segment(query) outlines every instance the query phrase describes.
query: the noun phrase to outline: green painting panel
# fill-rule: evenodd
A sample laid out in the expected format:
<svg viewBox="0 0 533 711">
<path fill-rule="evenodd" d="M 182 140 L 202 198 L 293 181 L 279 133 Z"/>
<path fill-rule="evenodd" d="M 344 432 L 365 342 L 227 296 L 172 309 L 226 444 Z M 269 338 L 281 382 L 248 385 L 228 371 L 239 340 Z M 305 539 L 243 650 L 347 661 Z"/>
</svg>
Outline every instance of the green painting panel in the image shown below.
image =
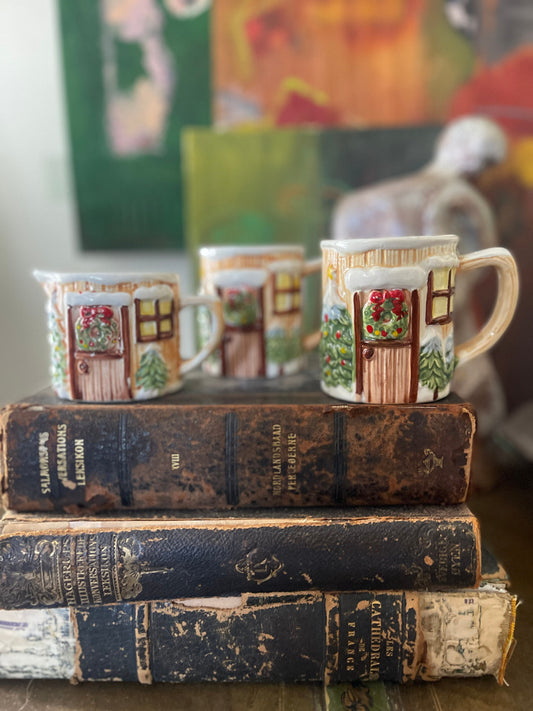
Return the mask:
<svg viewBox="0 0 533 711">
<path fill-rule="evenodd" d="M 210 15 L 203 4 L 196 13 L 185 5 L 181 17 L 179 4 L 165 5 L 154 0 L 141 0 L 137 3 L 73 2 L 69 0 L 59 0 L 65 86 L 81 244 L 84 249 L 132 249 L 179 248 L 184 246 L 180 134 L 184 125 L 209 125 L 211 121 L 210 98 L 210 57 L 209 34 Z"/>
<path fill-rule="evenodd" d="M 309 257 L 318 254 L 316 235 L 322 219 L 319 195 L 318 133 L 314 131 L 290 130 L 254 130 L 242 132 L 219 132 L 202 129 L 185 129 L 182 135 L 184 179 L 186 183 L 187 245 L 194 255 L 200 245 L 238 244 L 299 243 L 307 246 Z"/>
<path fill-rule="evenodd" d="M 349 190 L 417 170 L 430 161 L 440 126 L 418 126 L 405 128 L 357 130 L 353 129 L 259 130 L 219 132 L 215 130 L 190 128 L 183 131 L 183 165 L 185 186 L 187 247 L 194 253 L 200 245 L 289 242 L 305 244 L 308 256 L 318 255 L 320 240 L 329 236 L 331 212 L 336 201 Z"/>
</svg>

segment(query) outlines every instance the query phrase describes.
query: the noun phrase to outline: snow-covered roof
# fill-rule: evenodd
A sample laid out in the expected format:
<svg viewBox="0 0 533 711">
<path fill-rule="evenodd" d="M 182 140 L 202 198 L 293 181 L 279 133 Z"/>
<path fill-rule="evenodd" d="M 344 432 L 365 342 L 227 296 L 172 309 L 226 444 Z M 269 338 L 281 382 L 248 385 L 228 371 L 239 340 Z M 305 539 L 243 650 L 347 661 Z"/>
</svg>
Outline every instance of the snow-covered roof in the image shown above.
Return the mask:
<svg viewBox="0 0 533 711">
<path fill-rule="evenodd" d="M 261 286 L 267 281 L 269 273 L 267 269 L 253 269 L 235 269 L 221 270 L 215 273 L 213 279 L 214 285 L 221 288 L 247 286 L 256 288 Z"/>
<path fill-rule="evenodd" d="M 353 268 L 346 271 L 345 278 L 345 284 L 347 289 L 352 293 L 357 291 L 375 289 L 392 289 L 394 288 L 414 290 L 422 287 L 427 283 L 427 272 L 419 266 L 411 266 L 407 267 L 396 267 L 392 268 L 374 267 L 369 269 Z"/>
<path fill-rule="evenodd" d="M 278 253 L 292 253 L 297 252 L 304 254 L 304 245 L 286 244 L 269 245 L 233 245 L 211 246 L 204 246 L 199 249 L 200 256 L 205 257 L 219 259 L 234 256 L 274 255 Z"/>
<path fill-rule="evenodd" d="M 144 272 L 131 272 L 127 273 L 113 272 L 108 273 L 102 272 L 51 272 L 36 270 L 32 273 L 36 279 L 42 283 L 51 282 L 55 282 L 65 284 L 73 282 L 86 281 L 94 283 L 96 285 L 114 285 L 129 282 L 135 283 L 144 282 L 150 282 L 158 283 L 163 282 L 178 283 L 178 275 L 171 273 Z"/>
<path fill-rule="evenodd" d="M 421 288 L 426 284 L 430 271 L 439 268 L 450 268 L 458 266 L 459 260 L 454 254 L 447 256 L 434 256 L 422 261 L 419 265 L 414 265 L 398 267 L 389 267 L 351 268 L 346 270 L 345 277 L 346 288 L 352 293 L 356 291 L 387 288 L 387 289 L 400 288 L 412 290 Z"/>
<path fill-rule="evenodd" d="M 409 236 L 374 238 L 363 238 L 340 240 L 322 240 L 320 244 L 323 249 L 328 248 L 333 248 L 342 254 L 355 254 L 378 249 L 419 249 L 448 244 L 453 247 L 458 243 L 459 238 L 455 235 L 441 235 L 439 236 Z"/>
<path fill-rule="evenodd" d="M 92 292 L 66 292 L 64 296 L 64 301 L 67 306 L 82 305 L 99 305 L 122 306 L 131 304 L 132 300 L 129 294 L 122 292 Z"/>
<path fill-rule="evenodd" d="M 142 300 L 172 299 L 174 295 L 173 291 L 170 286 L 163 284 L 158 284 L 150 287 L 143 286 L 136 289 L 133 293 L 133 298 Z"/>
</svg>

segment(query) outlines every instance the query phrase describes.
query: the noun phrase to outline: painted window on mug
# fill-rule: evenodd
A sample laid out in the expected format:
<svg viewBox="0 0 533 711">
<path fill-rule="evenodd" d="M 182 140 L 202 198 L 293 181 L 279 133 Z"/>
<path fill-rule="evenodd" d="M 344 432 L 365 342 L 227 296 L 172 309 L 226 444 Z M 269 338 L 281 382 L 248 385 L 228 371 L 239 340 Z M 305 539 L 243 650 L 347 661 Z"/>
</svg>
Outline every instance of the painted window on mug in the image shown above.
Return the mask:
<svg viewBox="0 0 533 711">
<path fill-rule="evenodd" d="M 137 331 L 136 335 L 138 342 L 147 342 L 160 340 L 172 337 L 174 333 L 173 304 L 173 299 L 135 299 L 135 303 Z"/>
<path fill-rule="evenodd" d="M 450 322 L 453 314 L 453 303 L 455 288 L 455 269 L 445 268 L 439 268 L 430 272 L 428 282 L 428 296 L 426 310 L 426 324 L 444 324 Z"/>
<path fill-rule="evenodd" d="M 274 275 L 274 313 L 277 315 L 292 313 L 298 311 L 301 305 L 301 282 L 299 274 L 293 274 L 286 272 L 279 272 Z"/>
</svg>

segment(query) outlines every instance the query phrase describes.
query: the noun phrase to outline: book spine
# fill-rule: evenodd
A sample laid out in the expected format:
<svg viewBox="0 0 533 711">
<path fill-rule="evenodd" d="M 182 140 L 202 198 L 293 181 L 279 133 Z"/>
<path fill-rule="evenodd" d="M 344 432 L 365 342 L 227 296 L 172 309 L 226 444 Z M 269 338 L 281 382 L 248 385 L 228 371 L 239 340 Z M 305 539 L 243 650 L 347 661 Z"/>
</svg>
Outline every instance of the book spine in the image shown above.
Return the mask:
<svg viewBox="0 0 533 711">
<path fill-rule="evenodd" d="M 107 509 L 213 509 L 247 507 L 455 504 L 464 501 L 468 491 L 475 417 L 465 404 L 449 403 L 436 405 L 261 405 L 251 406 L 109 405 L 11 406 L 3 416 L 3 487 L 5 507 L 17 511 L 96 512 Z"/>
<path fill-rule="evenodd" d="M 493 674 L 501 683 L 513 641 L 517 599 L 504 590 L 407 593 L 403 591 L 362 591 L 337 594 L 308 593 L 274 594 L 135 603 L 68 609 L 0 611 L 0 677 L 69 678 L 77 681 L 202 682 L 326 682 L 330 690 L 343 683 L 362 681 L 404 682 L 409 680 Z"/>
<path fill-rule="evenodd" d="M 383 593 L 363 592 L 331 596 L 316 593 L 295 595 L 212 599 L 212 606 L 192 607 L 189 601 L 74 609 L 80 653 L 75 674 L 78 680 L 99 680 L 109 678 L 109 669 L 113 668 L 113 676 L 125 680 L 146 680 L 145 663 L 135 668 L 136 655 L 146 659 L 143 648 L 138 655 L 136 643 L 140 607 L 143 629 L 148 626 L 150 681 L 159 682 L 242 681 L 299 682 L 326 681 L 330 684 L 342 681 L 379 679 L 400 682 L 416 677 L 420 654 L 415 652 L 420 643 L 416 595 L 388 591 Z M 107 641 L 105 629 L 110 631 L 111 642 Z M 377 628 L 387 634 L 376 634 Z M 102 655 L 102 646 L 108 647 Z"/>
<path fill-rule="evenodd" d="M 92 522 L 58 523 L 47 533 L 7 531 L 0 538 L 0 607 L 8 609 L 38 606 L 54 607 L 205 596 L 227 595 L 261 591 L 384 589 L 425 589 L 475 586 L 479 578 L 479 530 L 474 516 L 449 516 L 437 509 L 438 513 L 426 516 L 370 516 L 358 519 L 340 517 L 336 519 L 215 519 L 136 527 L 134 522 L 112 530 L 98 528 L 109 524 L 101 521 L 91 529 Z"/>
</svg>

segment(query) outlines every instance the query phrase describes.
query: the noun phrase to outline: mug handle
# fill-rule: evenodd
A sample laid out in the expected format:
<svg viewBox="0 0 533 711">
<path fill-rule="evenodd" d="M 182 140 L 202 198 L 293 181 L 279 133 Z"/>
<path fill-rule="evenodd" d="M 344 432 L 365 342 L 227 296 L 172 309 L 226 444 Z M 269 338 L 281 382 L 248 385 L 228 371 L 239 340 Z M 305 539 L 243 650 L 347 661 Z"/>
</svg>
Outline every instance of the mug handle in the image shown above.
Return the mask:
<svg viewBox="0 0 533 711">
<path fill-rule="evenodd" d="M 203 305 L 207 307 L 211 313 L 211 334 L 206 344 L 202 347 L 200 351 L 190 358 L 182 361 L 180 367 L 180 375 L 183 375 L 196 367 L 209 355 L 217 348 L 222 339 L 224 329 L 222 309 L 222 305 L 220 301 L 216 296 L 204 294 L 202 295 L 184 297 L 180 303 L 180 310 L 189 306 L 198 306 Z"/>
<path fill-rule="evenodd" d="M 458 272 L 464 272 L 483 267 L 492 266 L 496 269 L 498 277 L 498 285 L 497 296 L 491 316 L 478 334 L 456 347 L 457 367 L 471 360 L 492 347 L 502 335 L 511 321 L 517 305 L 519 280 L 516 263 L 510 252 L 506 248 L 496 247 L 475 252 L 459 257 Z"/>
<path fill-rule="evenodd" d="M 304 350 L 312 350 L 319 345 L 321 337 L 321 330 L 319 329 L 304 336 L 302 340 L 302 346 Z M 302 276 L 304 277 L 321 270 L 322 262 L 322 258 L 320 257 L 305 262 L 302 272 Z"/>
</svg>

